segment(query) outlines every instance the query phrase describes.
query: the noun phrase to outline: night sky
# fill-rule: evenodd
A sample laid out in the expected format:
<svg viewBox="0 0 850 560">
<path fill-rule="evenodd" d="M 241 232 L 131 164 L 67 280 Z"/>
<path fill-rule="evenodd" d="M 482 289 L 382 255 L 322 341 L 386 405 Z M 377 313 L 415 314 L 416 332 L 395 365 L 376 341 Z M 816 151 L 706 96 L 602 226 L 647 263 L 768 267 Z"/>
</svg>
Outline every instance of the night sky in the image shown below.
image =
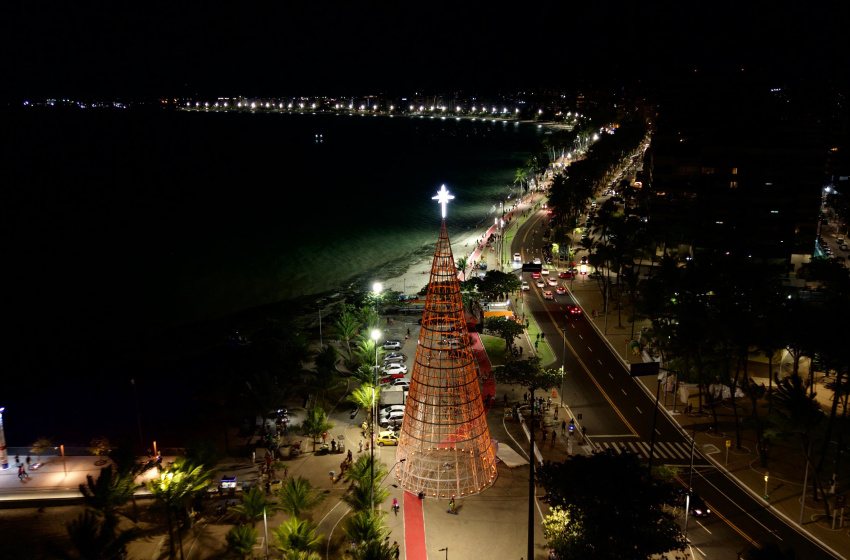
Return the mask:
<svg viewBox="0 0 850 560">
<path fill-rule="evenodd" d="M 675 78 L 678 73 L 743 67 L 782 80 L 847 73 L 847 2 L 797 3 L 790 11 L 775 4 L 723 2 L 660 2 L 456 3 L 429 3 L 249 2 L 154 3 L 150 2 L 19 2 L 4 8 L 2 91 L 7 99 L 50 97 L 109 97 L 333 95 L 500 90 L 570 86 L 575 84 L 626 85 L 641 81 Z"/>
</svg>

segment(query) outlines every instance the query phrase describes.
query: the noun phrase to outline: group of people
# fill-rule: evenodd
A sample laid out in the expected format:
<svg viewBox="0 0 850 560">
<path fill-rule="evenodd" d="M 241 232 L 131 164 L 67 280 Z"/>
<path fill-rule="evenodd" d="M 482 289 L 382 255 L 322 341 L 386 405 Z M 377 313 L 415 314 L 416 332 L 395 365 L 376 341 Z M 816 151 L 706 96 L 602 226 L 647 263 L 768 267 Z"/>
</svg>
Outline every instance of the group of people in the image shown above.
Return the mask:
<svg viewBox="0 0 850 560">
<path fill-rule="evenodd" d="M 20 457 L 16 455 L 15 457 L 15 461 L 18 468 L 18 475 L 19 479 L 29 478 L 28 470 L 31 464 L 31 457 L 27 456 L 25 460 L 25 464 L 20 461 Z"/>
<path fill-rule="evenodd" d="M 351 450 L 348 450 L 347 455 L 344 461 L 339 465 L 340 471 L 340 478 L 350 469 L 353 462 L 353 458 Z M 335 483 L 334 474 L 331 474 L 331 478 L 333 483 Z M 333 471 L 330 472 L 333 473 Z"/>
</svg>

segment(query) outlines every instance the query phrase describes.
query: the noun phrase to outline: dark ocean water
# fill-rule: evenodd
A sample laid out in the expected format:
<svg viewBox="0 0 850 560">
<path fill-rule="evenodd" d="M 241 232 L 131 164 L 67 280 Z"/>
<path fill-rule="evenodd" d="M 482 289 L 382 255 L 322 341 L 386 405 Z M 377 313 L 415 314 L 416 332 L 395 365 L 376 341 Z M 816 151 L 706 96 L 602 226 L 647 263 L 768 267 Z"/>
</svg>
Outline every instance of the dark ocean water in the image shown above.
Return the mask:
<svg viewBox="0 0 850 560">
<path fill-rule="evenodd" d="M 56 410 L 45 429 L 67 414 L 88 416 L 92 403 L 110 401 L 111 384 L 79 399 L 81 379 L 103 380 L 111 364 L 98 363 L 96 348 L 118 348 L 121 340 L 164 332 L 170 327 L 216 318 L 255 306 L 335 290 L 351 282 L 386 277 L 419 256 L 432 253 L 440 222 L 439 207 L 431 198 L 443 183 L 457 198 L 449 205 L 448 230 L 453 237 L 490 219 L 499 201 L 516 191 L 510 187 L 517 167 L 540 142 L 543 132 L 538 126 L 503 122 L 421 118 L 100 110 L 96 112 L 37 109 L 8 113 L 3 155 L 5 179 L 0 207 L 6 272 L 4 352 L 6 376 L 13 379 L 0 400 L 12 404 L 26 392 L 27 408 L 39 407 L 36 386 L 46 407 Z M 124 399 L 129 395 L 123 367 L 135 357 L 111 354 Z M 56 404 L 56 394 L 76 395 L 66 410 Z"/>
</svg>

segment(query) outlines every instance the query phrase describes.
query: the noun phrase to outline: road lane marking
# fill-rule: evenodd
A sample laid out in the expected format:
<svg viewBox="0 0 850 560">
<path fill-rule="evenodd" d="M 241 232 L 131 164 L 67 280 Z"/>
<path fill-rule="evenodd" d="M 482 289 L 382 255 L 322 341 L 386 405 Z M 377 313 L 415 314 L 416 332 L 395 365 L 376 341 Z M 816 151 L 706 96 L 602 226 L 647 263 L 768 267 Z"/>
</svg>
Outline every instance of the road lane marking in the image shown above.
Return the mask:
<svg viewBox="0 0 850 560">
<path fill-rule="evenodd" d="M 635 407 L 639 414 L 642 414 L 642 411 L 637 407 Z"/>
<path fill-rule="evenodd" d="M 601 365 L 603 365 L 600 359 L 597 359 L 598 363 Z M 612 378 L 613 380 L 613 375 Z"/>
<path fill-rule="evenodd" d="M 588 346 L 588 350 L 591 352 L 593 352 L 592 348 Z"/>
<path fill-rule="evenodd" d="M 623 394 L 627 396 L 627 394 L 625 390 L 623 389 L 620 390 L 624 393 Z"/>
<path fill-rule="evenodd" d="M 562 338 L 565 344 L 573 354 L 579 364 L 609 404 L 611 407 L 634 437 L 640 436 L 625 417 L 622 412 L 614 403 L 584 362 L 578 355 L 571 343 L 567 340 L 565 334 L 559 330 L 559 334 Z M 557 325 L 557 321 L 548 308 L 544 308 L 544 312 L 549 315 L 551 322 Z"/>
<path fill-rule="evenodd" d="M 609 372 L 609 377 L 613 380 L 614 378 L 612 374 L 610 373 Z"/>
</svg>

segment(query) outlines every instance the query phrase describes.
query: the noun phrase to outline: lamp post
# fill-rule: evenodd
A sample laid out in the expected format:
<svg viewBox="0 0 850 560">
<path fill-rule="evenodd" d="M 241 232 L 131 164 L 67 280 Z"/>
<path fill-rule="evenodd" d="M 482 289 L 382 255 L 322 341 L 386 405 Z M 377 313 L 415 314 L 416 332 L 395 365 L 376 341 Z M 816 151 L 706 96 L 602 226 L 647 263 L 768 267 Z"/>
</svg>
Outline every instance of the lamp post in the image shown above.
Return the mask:
<svg viewBox="0 0 850 560">
<path fill-rule="evenodd" d="M 378 329 L 374 329 L 371 334 L 375 347 L 375 366 L 373 371 L 372 400 L 372 406 L 370 428 L 370 454 L 371 458 L 370 465 L 370 497 L 371 511 L 374 512 L 374 493 L 375 488 L 374 481 L 374 450 L 375 444 L 374 429 L 377 413 L 377 401 L 376 392 L 378 364 L 378 347 L 377 343 L 382 333 Z"/>
</svg>

